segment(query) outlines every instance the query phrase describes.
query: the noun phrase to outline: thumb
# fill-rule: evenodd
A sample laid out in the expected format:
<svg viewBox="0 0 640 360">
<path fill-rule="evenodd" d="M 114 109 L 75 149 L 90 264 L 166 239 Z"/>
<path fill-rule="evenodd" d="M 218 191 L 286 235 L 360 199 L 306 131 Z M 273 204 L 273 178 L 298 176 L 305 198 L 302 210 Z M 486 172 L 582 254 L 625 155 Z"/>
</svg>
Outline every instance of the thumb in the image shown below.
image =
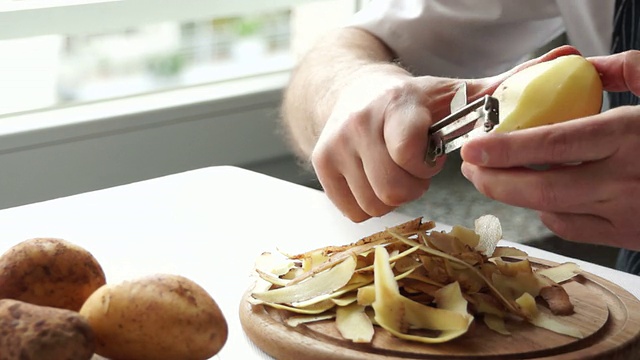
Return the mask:
<svg viewBox="0 0 640 360">
<path fill-rule="evenodd" d="M 597 71 L 601 74 L 604 90 L 614 92 L 632 91 L 636 96 L 640 96 L 640 51 L 632 50 L 613 55 L 596 57 L 589 58 L 589 61 L 596 67 Z"/>
</svg>

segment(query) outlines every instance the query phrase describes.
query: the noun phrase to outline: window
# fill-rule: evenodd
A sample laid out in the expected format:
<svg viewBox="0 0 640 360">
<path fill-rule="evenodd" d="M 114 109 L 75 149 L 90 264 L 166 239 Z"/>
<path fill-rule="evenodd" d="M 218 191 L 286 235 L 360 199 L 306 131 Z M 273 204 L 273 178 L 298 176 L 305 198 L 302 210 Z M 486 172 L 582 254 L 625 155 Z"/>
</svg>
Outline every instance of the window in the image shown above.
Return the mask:
<svg viewBox="0 0 640 360">
<path fill-rule="evenodd" d="M 301 1 L 287 0 L 239 0 L 231 1 L 209 0 L 167 0 L 160 2 L 150 0 L 78 1 L 0 0 L 0 94 L 0 118 L 21 113 L 128 97 L 286 71 L 290 70 L 295 60 L 295 54 L 315 36 L 329 27 L 340 25 L 355 11 L 356 1 L 332 0 Z"/>
<path fill-rule="evenodd" d="M 297 57 L 322 32 L 345 23 L 361 0 L 0 0 L 0 166 L 3 170 L 0 189 L 0 209 L 210 166 L 229 165 L 252 168 L 258 164 L 269 167 L 269 174 L 294 181 L 298 175 L 296 164 L 288 165 L 291 154 L 278 130 L 278 113 L 282 88 Z"/>
</svg>

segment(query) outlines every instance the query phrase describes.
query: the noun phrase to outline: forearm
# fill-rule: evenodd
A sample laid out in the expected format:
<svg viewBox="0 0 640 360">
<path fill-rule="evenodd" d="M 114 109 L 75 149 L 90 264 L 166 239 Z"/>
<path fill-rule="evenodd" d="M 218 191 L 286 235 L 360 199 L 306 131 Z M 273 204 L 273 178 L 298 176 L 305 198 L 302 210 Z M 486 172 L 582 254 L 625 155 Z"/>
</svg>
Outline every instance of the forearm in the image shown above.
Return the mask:
<svg viewBox="0 0 640 360">
<path fill-rule="evenodd" d="M 332 112 L 342 89 L 359 77 L 374 72 L 407 72 L 392 63 L 393 54 L 382 42 L 367 32 L 351 28 L 344 28 L 326 36 L 309 51 L 294 70 L 291 80 L 285 92 L 282 111 L 283 121 L 290 142 L 297 154 L 303 159 L 308 159 L 313 149 L 321 131 Z"/>
</svg>

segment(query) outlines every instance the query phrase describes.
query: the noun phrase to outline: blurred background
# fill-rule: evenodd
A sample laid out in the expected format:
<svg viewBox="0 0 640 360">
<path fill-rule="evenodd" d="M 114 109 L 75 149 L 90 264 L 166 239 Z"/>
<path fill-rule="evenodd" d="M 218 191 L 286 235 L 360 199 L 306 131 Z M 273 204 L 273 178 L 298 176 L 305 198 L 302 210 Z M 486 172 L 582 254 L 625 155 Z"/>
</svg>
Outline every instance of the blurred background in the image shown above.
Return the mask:
<svg viewBox="0 0 640 360">
<path fill-rule="evenodd" d="M 123 97 L 290 70 L 296 53 L 301 53 L 309 41 L 318 34 L 345 23 L 358 6 L 358 1 L 275 1 L 266 6 L 261 0 L 239 1 L 233 7 L 214 1 L 170 1 L 159 3 L 135 0 L 115 1 L 76 1 L 0 0 L 3 24 L 0 31 L 0 88 L 3 96 L 0 100 L 0 115 Z M 174 16 L 166 9 L 152 16 L 148 14 L 160 7 L 176 7 Z M 146 15 L 131 14 L 135 10 L 145 11 Z M 180 14 L 179 7 L 192 7 Z M 126 17 L 117 21 L 112 21 L 113 17 Z"/>
<path fill-rule="evenodd" d="M 0 208 L 9 207 L 214 165 L 232 165 L 250 168 L 299 183 L 313 182 L 313 175 L 300 170 L 281 134 L 278 121 L 281 93 L 296 60 L 319 35 L 346 23 L 362 4 L 356 0 L 248 0 L 226 1 L 178 0 L 0 0 L 0 166 L 4 174 L 0 179 Z"/>
</svg>

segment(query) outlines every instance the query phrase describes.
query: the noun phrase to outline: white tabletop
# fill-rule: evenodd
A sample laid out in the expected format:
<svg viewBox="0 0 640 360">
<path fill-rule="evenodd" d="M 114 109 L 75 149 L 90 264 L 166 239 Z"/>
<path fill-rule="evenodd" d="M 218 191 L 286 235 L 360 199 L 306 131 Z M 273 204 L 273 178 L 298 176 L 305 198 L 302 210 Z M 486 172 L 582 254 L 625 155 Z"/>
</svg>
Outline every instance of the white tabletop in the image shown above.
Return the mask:
<svg viewBox="0 0 640 360">
<path fill-rule="evenodd" d="M 248 341 L 241 328 L 238 313 L 241 297 L 251 283 L 249 278 L 254 260 L 261 253 L 279 248 L 288 252 L 300 252 L 322 246 L 350 243 L 364 236 L 407 220 L 407 216 L 395 213 L 356 225 L 339 213 L 322 192 L 238 168 L 224 166 L 203 169 L 113 188 L 0 211 L 0 254 L 19 241 L 35 237 L 59 237 L 80 245 L 91 252 L 103 266 L 108 282 L 115 282 L 153 273 L 173 273 L 189 277 L 205 288 L 220 306 L 229 324 L 229 338 L 217 359 L 258 359 L 269 358 Z M 640 277 L 525 246 L 504 241 L 504 245 L 516 246 L 526 251 L 532 256 L 558 262 L 575 261 L 584 269 L 618 284 L 640 299 Z"/>
</svg>

